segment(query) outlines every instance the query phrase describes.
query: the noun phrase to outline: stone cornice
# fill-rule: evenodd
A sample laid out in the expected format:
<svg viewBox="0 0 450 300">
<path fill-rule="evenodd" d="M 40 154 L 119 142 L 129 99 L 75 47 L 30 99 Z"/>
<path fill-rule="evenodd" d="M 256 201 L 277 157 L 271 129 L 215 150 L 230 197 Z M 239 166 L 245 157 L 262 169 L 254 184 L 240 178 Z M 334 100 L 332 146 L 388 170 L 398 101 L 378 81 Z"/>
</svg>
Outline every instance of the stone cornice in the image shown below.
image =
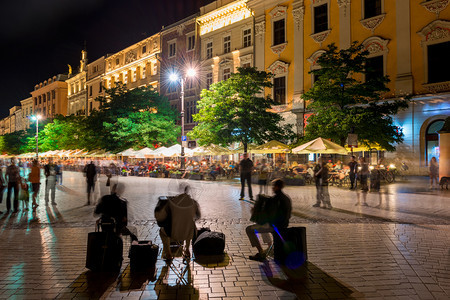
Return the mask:
<svg viewBox="0 0 450 300">
<path fill-rule="evenodd" d="M 426 26 L 420 31 L 417 33 L 422 36 L 424 42 L 436 40 L 446 39 L 450 37 L 450 21 L 444 20 L 435 20 Z"/>
<path fill-rule="evenodd" d="M 427 10 L 432 13 L 435 13 L 437 17 L 439 17 L 439 13 L 447 7 L 450 1 L 450 0 L 433 0 L 431 1 L 425 1 L 421 3 L 420 4 Z"/>
<path fill-rule="evenodd" d="M 271 45 L 271 49 L 273 53 L 278 55 L 279 57 L 281 53 L 285 50 L 287 46 L 287 42 L 284 43 L 272 46 Z"/>
<path fill-rule="evenodd" d="M 433 93 L 443 92 L 446 91 L 450 91 L 450 81 L 445 81 L 447 82 L 431 83 L 427 84 L 423 84 L 423 87 L 429 91 Z"/>
<path fill-rule="evenodd" d="M 351 0 L 337 0 L 337 1 L 339 8 L 344 7 L 345 7 L 351 4 Z"/>
<path fill-rule="evenodd" d="M 361 20 L 360 21 L 360 22 L 363 26 L 365 28 L 372 31 L 372 33 L 374 32 L 375 28 L 379 26 L 382 22 L 384 19 L 386 14 L 382 14 L 377 16 Z"/>
<path fill-rule="evenodd" d="M 301 6 L 294 8 L 293 7 L 292 13 L 295 25 L 299 31 L 304 20 L 305 8 L 302 4 Z"/>
<path fill-rule="evenodd" d="M 328 29 L 328 30 L 321 32 L 309 35 L 316 43 L 322 44 L 323 41 L 327 38 L 331 31 L 331 29 Z"/>
</svg>

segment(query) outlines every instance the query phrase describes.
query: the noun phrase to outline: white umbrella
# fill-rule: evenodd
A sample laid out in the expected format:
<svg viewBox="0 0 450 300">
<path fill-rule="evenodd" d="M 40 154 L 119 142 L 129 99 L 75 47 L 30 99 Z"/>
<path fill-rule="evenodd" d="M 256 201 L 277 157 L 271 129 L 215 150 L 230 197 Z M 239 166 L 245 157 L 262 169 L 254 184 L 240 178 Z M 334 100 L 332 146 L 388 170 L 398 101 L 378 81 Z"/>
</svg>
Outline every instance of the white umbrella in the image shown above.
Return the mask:
<svg viewBox="0 0 450 300">
<path fill-rule="evenodd" d="M 347 150 L 343 147 L 335 143 L 320 137 L 311 141 L 292 149 L 292 153 L 303 154 L 315 153 L 326 154 L 341 154 L 346 155 L 348 154 Z"/>
</svg>

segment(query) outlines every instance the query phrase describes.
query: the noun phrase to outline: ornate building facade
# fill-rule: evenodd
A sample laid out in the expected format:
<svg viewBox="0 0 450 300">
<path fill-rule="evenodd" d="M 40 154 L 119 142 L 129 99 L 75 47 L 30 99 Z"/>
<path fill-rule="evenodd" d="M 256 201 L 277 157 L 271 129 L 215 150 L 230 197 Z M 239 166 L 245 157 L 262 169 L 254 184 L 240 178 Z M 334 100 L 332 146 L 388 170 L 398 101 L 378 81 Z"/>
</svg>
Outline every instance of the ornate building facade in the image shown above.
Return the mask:
<svg viewBox="0 0 450 300">
<path fill-rule="evenodd" d="M 199 27 L 201 46 L 202 76 L 203 74 L 202 88 L 208 88 L 210 84 L 228 79 L 232 73 L 237 72 L 238 67 L 254 67 L 254 24 L 251 10 L 247 6 L 247 0 L 229 1 L 231 0 L 218 0 L 200 8 L 200 15 L 197 19 Z"/>
<path fill-rule="evenodd" d="M 105 58 L 105 74 L 103 77 L 103 86 L 109 89 L 110 88 L 115 86 L 117 82 L 120 82 L 130 89 L 142 86 L 151 86 L 159 91 L 159 74 L 160 68 L 158 59 L 160 54 L 160 34 L 158 33 L 141 41 Z"/>
<path fill-rule="evenodd" d="M 334 43 L 340 48 L 348 48 L 353 41 L 361 42 L 368 51 L 371 65 L 380 74 L 389 76 L 391 81 L 388 85 L 390 92 L 385 95 L 386 99 L 393 99 L 407 95 L 413 96 L 409 109 L 395 116 L 395 123 L 405 136 L 404 144 L 399 144 L 395 153 L 386 153 L 386 158 L 406 162 L 414 174 L 426 174 L 428 162 L 432 156 L 439 156 L 439 138 L 436 132 L 442 126 L 444 118 L 450 114 L 450 82 L 448 54 L 450 50 L 450 9 L 448 0 L 436 0 L 417 2 L 406 0 L 293 0 L 289 1 L 249 0 L 248 7 L 252 9 L 255 19 L 255 66 L 274 73 L 274 89 L 265 92 L 272 95 L 281 104 L 273 109 L 282 113 L 287 121 L 295 125 L 300 134 L 304 126 L 308 111 L 302 99 L 303 92 L 311 88 L 315 80 L 309 72 L 318 67 L 317 60 L 329 44 Z"/>
<path fill-rule="evenodd" d="M 170 74 L 176 74 L 186 79 L 184 87 L 184 116 L 185 132 L 190 131 L 195 125 L 193 120 L 193 116 L 197 111 L 196 107 L 200 92 L 200 47 L 198 30 L 198 26 L 196 22 L 197 15 L 194 15 L 162 29 L 161 34 L 161 83 L 160 94 L 166 96 L 172 108 L 180 112 L 182 111 L 180 82 L 170 82 Z M 186 76 L 187 71 L 192 68 L 198 73 L 192 78 Z M 188 139 L 188 147 L 193 148 L 196 146 L 196 142 Z"/>
<path fill-rule="evenodd" d="M 25 99 L 20 101 L 22 109 L 22 119 L 23 129 L 25 130 L 30 128 L 31 121 L 30 119 L 33 114 L 33 98 L 31 97 Z"/>
<path fill-rule="evenodd" d="M 105 96 L 105 91 L 103 79 L 105 72 L 105 56 L 102 57 L 87 65 L 87 110 L 86 112 L 89 116 L 94 109 L 99 110 L 99 103 L 96 99 L 101 96 Z"/>
<path fill-rule="evenodd" d="M 69 77 L 66 81 L 68 88 L 68 97 L 67 95 L 68 102 L 67 115 L 86 115 L 87 101 L 87 87 L 86 83 L 87 69 L 87 53 L 84 49 L 81 53 L 81 58 L 79 67 L 78 71 L 75 75 L 69 74 Z"/>
<path fill-rule="evenodd" d="M 34 89 L 31 93 L 33 100 L 33 111 L 35 114 L 39 114 L 44 118 L 53 118 L 57 115 L 67 115 L 67 111 L 68 103 L 67 99 L 68 89 L 66 81 L 68 79 L 68 75 L 64 74 L 59 74 L 38 84 L 36 84 Z"/>
</svg>

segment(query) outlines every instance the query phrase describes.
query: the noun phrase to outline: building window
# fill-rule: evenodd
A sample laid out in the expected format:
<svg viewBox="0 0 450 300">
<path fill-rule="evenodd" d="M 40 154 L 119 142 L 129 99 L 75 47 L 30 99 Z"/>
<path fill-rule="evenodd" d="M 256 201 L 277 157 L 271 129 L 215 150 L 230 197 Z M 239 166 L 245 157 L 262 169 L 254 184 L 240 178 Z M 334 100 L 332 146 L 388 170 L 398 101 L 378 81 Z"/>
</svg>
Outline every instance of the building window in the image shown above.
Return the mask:
<svg viewBox="0 0 450 300">
<path fill-rule="evenodd" d="M 449 71 L 450 65 L 450 60 L 448 59 L 448 55 L 450 52 L 450 41 L 443 43 L 428 45 L 427 49 L 428 57 L 428 83 L 434 83 L 441 82 L 450 81 L 450 75 Z"/>
<path fill-rule="evenodd" d="M 228 53 L 231 52 L 231 36 L 225 36 L 223 39 L 223 51 L 224 53 Z"/>
<path fill-rule="evenodd" d="M 89 96 L 92 96 L 92 92 L 93 88 L 92 86 L 89 86 Z"/>
<path fill-rule="evenodd" d="M 136 82 L 137 78 L 137 70 L 135 70 L 137 69 L 133 70 L 133 82 Z"/>
<path fill-rule="evenodd" d="M 245 29 L 243 32 L 243 46 L 244 48 L 247 47 L 251 46 L 251 29 Z"/>
<path fill-rule="evenodd" d="M 44 104 L 46 101 L 46 94 L 43 94 L 42 97 Z"/>
<path fill-rule="evenodd" d="M 245 63 L 241 66 L 244 68 L 250 68 L 251 67 L 251 63 L 247 62 L 249 63 Z"/>
<path fill-rule="evenodd" d="M 213 44 L 212 42 L 208 42 L 206 45 L 206 59 L 209 59 L 213 57 Z"/>
<path fill-rule="evenodd" d="M 206 76 L 206 88 L 209 89 L 211 84 L 213 83 L 213 74 L 211 73 L 207 73 Z"/>
<path fill-rule="evenodd" d="M 223 80 L 226 80 L 230 78 L 231 76 L 231 69 L 229 68 L 225 68 L 223 71 Z"/>
<path fill-rule="evenodd" d="M 97 66 L 94 66 L 93 69 L 93 73 L 96 73 L 97 71 Z"/>
<path fill-rule="evenodd" d="M 89 105 L 89 112 L 92 112 L 93 108 L 93 102 L 90 102 Z"/>
<path fill-rule="evenodd" d="M 364 0 L 364 19 L 365 19 L 381 15 L 382 11 L 382 0 Z"/>
<path fill-rule="evenodd" d="M 177 43 L 173 42 L 169 44 L 169 57 L 174 57 L 176 54 L 176 44 Z"/>
<path fill-rule="evenodd" d="M 123 74 L 123 78 L 124 84 L 127 84 L 128 82 L 128 72 L 127 72 Z"/>
<path fill-rule="evenodd" d="M 379 56 L 372 57 L 367 59 L 366 64 L 366 73 L 365 77 L 366 81 L 369 81 L 384 76 L 384 59 L 383 55 L 379 55 Z"/>
<path fill-rule="evenodd" d="M 38 103 L 37 97 L 34 98 L 35 104 L 36 106 Z"/>
<path fill-rule="evenodd" d="M 274 41 L 273 45 L 276 45 L 285 43 L 285 19 L 283 19 L 273 22 L 273 31 Z"/>
<path fill-rule="evenodd" d="M 314 7 L 314 33 L 317 33 L 322 32 L 328 30 L 328 4 L 324 4 L 319 6 Z"/>
<path fill-rule="evenodd" d="M 436 157 L 436 158 L 439 162 L 439 155 L 440 151 L 439 146 L 439 137 L 438 130 L 439 132 L 442 128 L 444 124 L 444 120 L 436 120 L 429 125 L 427 129 L 425 138 L 426 144 L 425 150 L 426 164 L 428 165 L 432 157 Z"/>
<path fill-rule="evenodd" d="M 189 124 L 194 122 L 193 120 L 193 116 L 196 112 L 196 110 L 195 101 L 190 101 L 186 103 L 186 123 Z"/>
<path fill-rule="evenodd" d="M 119 58 L 116 58 L 116 66 L 119 65 Z"/>
<path fill-rule="evenodd" d="M 41 104 L 42 103 L 42 99 L 40 95 L 38 98 L 39 98 L 39 104 Z"/>
<path fill-rule="evenodd" d="M 153 75 L 156 75 L 158 72 L 158 66 L 155 62 L 153 65 Z"/>
<path fill-rule="evenodd" d="M 277 104 L 281 105 L 286 103 L 286 77 L 282 76 L 284 77 L 280 77 L 274 78 L 274 86 L 273 88 L 274 100 Z"/>
<path fill-rule="evenodd" d="M 189 51 L 194 50 L 195 46 L 195 36 L 193 35 L 189 36 L 188 35 L 187 42 L 187 51 Z"/>
<path fill-rule="evenodd" d="M 146 53 L 147 51 L 146 50 L 146 46 L 145 44 L 142 48 L 142 53 Z"/>
<path fill-rule="evenodd" d="M 51 94 L 52 92 L 52 99 L 55 99 L 56 97 L 56 91 L 54 90 L 52 90 Z"/>
<path fill-rule="evenodd" d="M 102 82 L 99 82 L 99 93 L 101 93 L 103 88 Z"/>
<path fill-rule="evenodd" d="M 169 83 L 167 90 L 167 92 L 168 94 L 176 92 L 176 83 Z"/>
</svg>

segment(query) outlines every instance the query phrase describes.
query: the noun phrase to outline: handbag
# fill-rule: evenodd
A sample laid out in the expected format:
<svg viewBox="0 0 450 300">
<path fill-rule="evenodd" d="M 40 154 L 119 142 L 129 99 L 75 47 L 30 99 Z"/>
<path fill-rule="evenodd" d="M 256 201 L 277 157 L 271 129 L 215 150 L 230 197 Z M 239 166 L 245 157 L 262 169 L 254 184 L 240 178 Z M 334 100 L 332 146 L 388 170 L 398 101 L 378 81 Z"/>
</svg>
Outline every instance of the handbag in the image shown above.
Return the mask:
<svg viewBox="0 0 450 300">
<path fill-rule="evenodd" d="M 266 209 L 267 201 L 270 197 L 263 195 L 258 195 L 258 197 L 254 205 L 251 217 L 250 216 L 250 221 L 254 222 L 260 225 L 267 223 L 267 216 Z"/>
</svg>

